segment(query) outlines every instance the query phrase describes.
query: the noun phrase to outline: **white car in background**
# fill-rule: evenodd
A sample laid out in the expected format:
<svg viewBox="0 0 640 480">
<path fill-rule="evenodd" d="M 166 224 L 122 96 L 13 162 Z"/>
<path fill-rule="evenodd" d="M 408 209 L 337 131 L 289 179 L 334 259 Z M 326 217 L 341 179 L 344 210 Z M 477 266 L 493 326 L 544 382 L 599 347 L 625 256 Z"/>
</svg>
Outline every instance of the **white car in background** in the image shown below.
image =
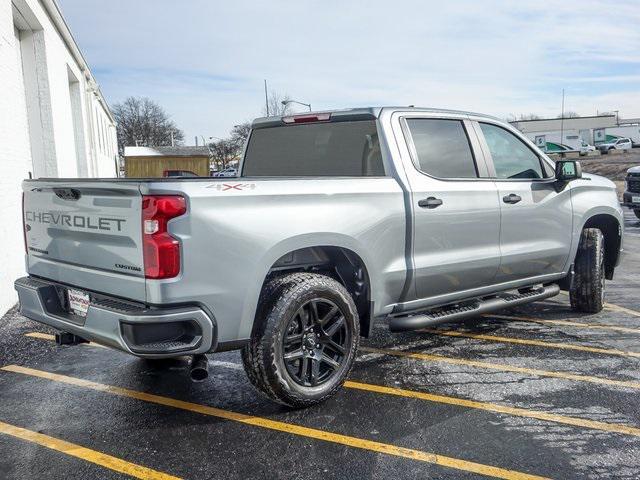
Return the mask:
<svg viewBox="0 0 640 480">
<path fill-rule="evenodd" d="M 238 172 L 236 168 L 232 167 L 227 168 L 213 174 L 212 176 L 215 177 L 236 177 L 238 176 Z"/>
<path fill-rule="evenodd" d="M 632 142 L 630 138 L 622 137 L 624 138 L 619 138 L 613 141 L 605 143 L 598 145 L 598 149 L 599 149 L 601 153 L 607 153 L 611 150 L 627 150 L 632 148 Z"/>
<path fill-rule="evenodd" d="M 590 152 L 594 152 L 596 151 L 596 147 L 592 145 L 590 145 L 582 141 L 579 151 L 580 156 L 584 156 L 589 154 Z"/>
</svg>

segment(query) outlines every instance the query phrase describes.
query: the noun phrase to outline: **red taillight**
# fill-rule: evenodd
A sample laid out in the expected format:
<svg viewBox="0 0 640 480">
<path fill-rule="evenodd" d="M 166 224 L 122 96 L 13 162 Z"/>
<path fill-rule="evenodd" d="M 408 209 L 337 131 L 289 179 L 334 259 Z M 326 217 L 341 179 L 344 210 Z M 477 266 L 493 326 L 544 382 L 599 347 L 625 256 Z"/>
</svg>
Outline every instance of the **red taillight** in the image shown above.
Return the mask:
<svg viewBox="0 0 640 480">
<path fill-rule="evenodd" d="M 142 196 L 142 228 L 145 277 L 153 279 L 163 279 L 176 277 L 180 271 L 180 242 L 168 233 L 167 228 L 168 221 L 186 213 L 186 203 L 184 198 L 180 196 Z"/>
</svg>

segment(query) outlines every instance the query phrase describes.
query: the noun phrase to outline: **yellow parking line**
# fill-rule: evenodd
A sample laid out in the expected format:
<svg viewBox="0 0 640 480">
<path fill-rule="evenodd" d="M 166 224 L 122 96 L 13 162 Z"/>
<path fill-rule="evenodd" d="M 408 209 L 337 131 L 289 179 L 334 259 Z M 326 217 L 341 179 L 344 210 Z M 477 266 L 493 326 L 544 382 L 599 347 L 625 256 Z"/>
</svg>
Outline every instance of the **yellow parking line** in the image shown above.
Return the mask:
<svg viewBox="0 0 640 480">
<path fill-rule="evenodd" d="M 604 303 L 604 307 L 610 310 L 629 314 L 635 316 L 640 317 L 640 312 L 637 311 L 632 309 L 609 303 Z"/>
<path fill-rule="evenodd" d="M 504 343 L 510 343 L 524 345 L 530 345 L 551 348 L 580 351 L 603 354 L 640 358 L 640 352 L 625 351 L 614 349 L 607 349 L 595 347 L 591 347 L 573 344 L 549 342 L 545 341 L 515 338 L 480 334 L 474 334 L 456 331 L 448 331 L 426 328 L 419 331 L 444 336 L 467 338 Z"/>
<path fill-rule="evenodd" d="M 418 399 L 433 402 L 482 410 L 516 416 L 532 418 L 546 421 L 599 430 L 636 436 L 640 436 L 640 428 L 623 424 L 615 424 L 559 415 L 533 410 L 496 404 L 440 395 L 417 391 L 350 381 L 346 381 L 344 387 L 382 394 Z"/>
<path fill-rule="evenodd" d="M 640 389 L 640 382 L 616 380 L 566 372 L 558 372 L 520 367 L 504 364 L 500 364 L 439 355 L 388 349 L 382 349 L 367 347 L 360 347 L 360 351 L 384 355 L 388 355 L 427 361 L 441 362 L 445 363 L 510 372 L 528 375 L 557 378 L 574 381 L 579 381 L 591 383 L 625 388 Z"/>
<path fill-rule="evenodd" d="M 25 334 L 25 336 L 49 341 L 55 341 L 55 336 L 53 335 L 40 332 L 30 332 Z M 90 343 L 81 343 L 81 345 L 86 345 L 96 347 L 105 348 L 109 348 L 102 345 L 92 342 L 88 342 Z"/>
<path fill-rule="evenodd" d="M 344 387 L 410 398 L 417 398 L 423 400 L 485 410 L 499 413 L 532 418 L 582 427 L 632 435 L 640 436 L 640 428 L 625 425 L 586 420 L 531 410 L 483 402 L 479 402 L 452 397 L 409 390 L 351 381 L 345 381 Z M 35 335 L 27 334 L 27 335 L 45 339 L 44 334 Z"/>
<path fill-rule="evenodd" d="M 617 311 L 635 316 L 640 317 L 640 311 L 635 310 L 624 307 L 614 304 L 606 302 L 605 302 L 603 306 L 607 309 L 614 311 Z M 561 291 L 560 294 L 566 296 L 570 295 L 567 292 Z"/>
<path fill-rule="evenodd" d="M 505 479 L 539 479 L 544 478 L 538 476 L 427 452 L 330 432 L 255 416 L 248 415 L 231 411 L 138 391 L 94 382 L 77 378 L 14 365 L 10 365 L 1 368 L 1 370 L 32 376 L 124 397 L 131 398 L 147 402 L 238 422 L 245 424 L 323 441 L 346 446 L 414 460 L 465 471 Z"/>
<path fill-rule="evenodd" d="M 0 434 L 5 434 L 26 441 L 31 442 L 50 449 L 106 468 L 135 478 L 153 480 L 178 480 L 180 478 L 145 467 L 96 451 L 56 438 L 2 422 L 0 422 Z"/>
<path fill-rule="evenodd" d="M 359 351 L 385 355 L 398 356 L 428 361 L 434 361 L 452 364 L 491 369 L 537 376 L 559 378 L 575 381 L 580 381 L 624 388 L 640 389 L 640 382 L 619 380 L 575 374 L 567 372 L 559 372 L 528 368 L 466 359 L 455 357 L 450 357 L 433 354 L 429 354 L 388 349 L 383 349 L 361 346 Z M 25 335 L 48 340 L 54 340 L 53 336 L 48 336 L 45 334 L 37 334 L 34 332 Z M 94 343 L 90 343 L 86 345 L 92 346 L 103 347 L 104 346 Z"/>
<path fill-rule="evenodd" d="M 616 331 L 627 333 L 633 333 L 640 334 L 640 329 L 610 325 L 598 323 L 592 323 L 578 322 L 570 320 L 560 320 L 540 319 L 532 317 L 515 316 L 495 314 L 484 314 L 483 317 L 488 318 L 494 318 L 524 322 L 575 327 L 590 329 L 596 329 Z"/>
</svg>

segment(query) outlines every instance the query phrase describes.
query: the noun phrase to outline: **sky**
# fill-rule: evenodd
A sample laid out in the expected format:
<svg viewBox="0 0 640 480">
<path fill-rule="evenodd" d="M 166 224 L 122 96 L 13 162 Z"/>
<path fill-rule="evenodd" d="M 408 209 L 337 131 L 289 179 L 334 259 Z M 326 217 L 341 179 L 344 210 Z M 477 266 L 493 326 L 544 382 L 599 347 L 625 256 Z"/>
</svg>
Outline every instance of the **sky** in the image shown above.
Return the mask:
<svg viewBox="0 0 640 480">
<path fill-rule="evenodd" d="M 225 137 L 234 125 L 263 115 L 265 78 L 270 90 L 312 105 L 314 110 L 386 105 L 409 105 L 470 110 L 503 117 L 530 113 L 553 118 L 561 112 L 562 88 L 566 89 L 565 109 L 584 116 L 617 109 L 621 118 L 640 117 L 640 1 L 632 0 L 495 1 L 491 0 L 388 1 L 308 0 L 285 1 L 153 0 L 58 0 L 64 15 L 109 104 L 117 103 L 129 96 L 147 96 L 160 104 L 185 133 L 185 144 L 194 144 L 194 136 Z"/>
</svg>

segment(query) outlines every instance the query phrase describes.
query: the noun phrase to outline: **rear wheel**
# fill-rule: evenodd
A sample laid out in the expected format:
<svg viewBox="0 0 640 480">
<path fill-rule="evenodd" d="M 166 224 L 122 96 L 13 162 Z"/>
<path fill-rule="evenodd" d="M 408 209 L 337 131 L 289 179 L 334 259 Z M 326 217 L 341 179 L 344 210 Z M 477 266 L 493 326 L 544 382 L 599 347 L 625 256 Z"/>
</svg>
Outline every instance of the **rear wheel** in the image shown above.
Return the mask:
<svg viewBox="0 0 640 480">
<path fill-rule="evenodd" d="M 349 293 L 341 284 L 329 277 L 317 274 L 297 273 L 274 279 L 264 288 L 268 294 L 261 297 L 256 320 L 258 324 L 249 343 L 242 351 L 243 364 L 251 383 L 269 398 L 292 407 L 307 407 L 321 402 L 334 395 L 344 382 L 353 365 L 359 341 L 359 319 L 355 305 Z"/>
<path fill-rule="evenodd" d="M 604 237 L 601 231 L 595 228 L 588 228 L 583 230 L 580 241 L 574 267 L 574 278 L 570 290 L 570 299 L 572 308 L 577 311 L 592 313 L 600 312 L 603 308 L 605 292 L 605 260 Z"/>
</svg>

